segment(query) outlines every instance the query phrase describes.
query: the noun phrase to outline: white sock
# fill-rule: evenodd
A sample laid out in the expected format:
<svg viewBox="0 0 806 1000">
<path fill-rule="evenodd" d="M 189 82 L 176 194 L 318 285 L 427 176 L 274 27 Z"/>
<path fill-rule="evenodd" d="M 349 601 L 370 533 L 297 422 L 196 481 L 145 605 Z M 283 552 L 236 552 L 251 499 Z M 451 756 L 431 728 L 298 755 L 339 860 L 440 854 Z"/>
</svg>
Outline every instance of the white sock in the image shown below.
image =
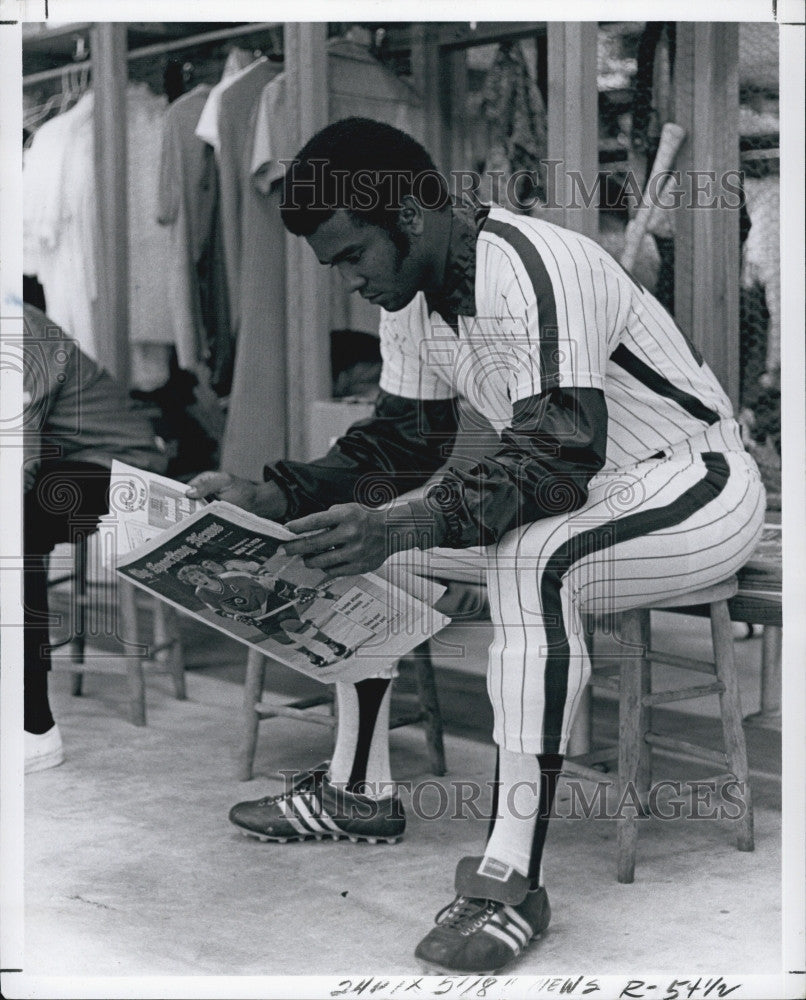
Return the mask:
<svg viewBox="0 0 806 1000">
<path fill-rule="evenodd" d="M 359 699 L 355 684 L 340 682 L 335 684 L 337 704 L 337 724 L 335 745 L 329 772 L 330 779 L 333 783 L 346 785 L 355 777 L 353 773 L 359 744 L 360 722 Z M 368 787 L 361 792 L 380 798 L 388 796 L 392 790 L 392 780 L 389 753 L 389 718 L 392 686 L 390 682 L 380 703 L 368 747 L 361 747 L 362 753 L 367 753 L 366 764 L 363 774 L 358 776 Z"/>
<path fill-rule="evenodd" d="M 528 876 L 538 810 L 540 804 L 541 768 L 536 755 L 515 753 L 499 747 L 499 780 L 498 811 L 493 830 L 484 852 L 485 858 L 492 858 L 511 866 L 523 875 Z"/>
</svg>

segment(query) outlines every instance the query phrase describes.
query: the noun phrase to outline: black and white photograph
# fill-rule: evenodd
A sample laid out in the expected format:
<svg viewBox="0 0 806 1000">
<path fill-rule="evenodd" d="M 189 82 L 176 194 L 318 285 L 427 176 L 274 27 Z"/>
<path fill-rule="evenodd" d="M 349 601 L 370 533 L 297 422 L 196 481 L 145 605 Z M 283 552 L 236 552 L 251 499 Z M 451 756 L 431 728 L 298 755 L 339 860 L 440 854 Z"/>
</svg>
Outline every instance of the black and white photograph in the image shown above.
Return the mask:
<svg viewBox="0 0 806 1000">
<path fill-rule="evenodd" d="M 302 3 L 294 10 L 253 2 L 102 5 L 98 0 L 0 0 L 0 991 L 4 997 L 530 1000 L 561 994 L 610 1000 L 787 1000 L 806 997 L 806 663 L 806 338 L 804 334 L 804 0 L 537 5 Z"/>
</svg>

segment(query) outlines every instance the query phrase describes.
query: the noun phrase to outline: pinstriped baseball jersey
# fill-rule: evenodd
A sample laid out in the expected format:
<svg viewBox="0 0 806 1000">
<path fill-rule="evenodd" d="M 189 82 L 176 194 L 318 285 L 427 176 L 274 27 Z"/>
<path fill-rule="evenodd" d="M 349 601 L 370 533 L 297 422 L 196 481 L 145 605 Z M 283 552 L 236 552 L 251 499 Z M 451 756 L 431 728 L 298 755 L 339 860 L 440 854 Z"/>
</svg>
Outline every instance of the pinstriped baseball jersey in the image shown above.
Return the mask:
<svg viewBox="0 0 806 1000">
<path fill-rule="evenodd" d="M 500 432 L 511 423 L 513 403 L 558 388 L 595 388 L 604 391 L 609 416 L 606 471 L 629 465 L 688 441 L 697 450 L 741 450 L 743 446 L 729 400 L 710 369 L 702 362 L 667 312 L 594 240 L 546 222 L 493 207 L 480 230 L 476 247 L 475 316 L 459 315 L 456 333 L 436 312 L 430 312 L 422 291 L 402 311 L 382 314 L 380 330 L 383 365 L 381 388 L 407 398 L 443 399 L 460 394 Z"/>
</svg>

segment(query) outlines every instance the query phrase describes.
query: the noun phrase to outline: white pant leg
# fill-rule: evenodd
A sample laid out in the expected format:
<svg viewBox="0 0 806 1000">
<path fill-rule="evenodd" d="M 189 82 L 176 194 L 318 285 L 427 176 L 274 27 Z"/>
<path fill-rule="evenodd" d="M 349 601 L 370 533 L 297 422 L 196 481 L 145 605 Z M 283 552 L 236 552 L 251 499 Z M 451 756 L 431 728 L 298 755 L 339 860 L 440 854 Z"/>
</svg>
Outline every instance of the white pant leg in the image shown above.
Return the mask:
<svg viewBox="0 0 806 1000">
<path fill-rule="evenodd" d="M 576 708 L 590 671 L 581 618 L 582 611 L 617 611 L 639 606 L 657 598 L 684 594 L 721 581 L 739 569 L 755 547 L 764 520 L 764 492 L 754 463 L 745 453 L 728 453 L 710 458 L 708 467 L 702 456 L 685 455 L 641 464 L 612 476 L 599 476 L 591 485 L 588 504 L 572 514 L 538 521 L 508 533 L 491 551 L 488 577 L 491 610 L 495 631 L 489 659 L 488 688 L 495 715 L 494 740 L 507 749 L 523 753 L 564 753 Z"/>
<path fill-rule="evenodd" d="M 582 612 L 624 611 L 658 598 L 680 595 L 720 582 L 739 569 L 753 551 L 763 524 L 765 498 L 757 468 L 747 453 L 719 453 L 710 472 L 702 456 L 683 448 L 679 454 L 593 479 L 587 504 L 575 513 L 539 520 L 509 532 L 497 544 L 484 549 L 436 549 L 399 553 L 384 564 L 384 574 L 406 586 L 405 574 L 488 585 L 494 636 L 489 652 L 488 691 L 494 711 L 494 740 L 506 749 L 522 753 L 564 753 L 576 708 L 590 673 L 581 617 Z"/>
</svg>

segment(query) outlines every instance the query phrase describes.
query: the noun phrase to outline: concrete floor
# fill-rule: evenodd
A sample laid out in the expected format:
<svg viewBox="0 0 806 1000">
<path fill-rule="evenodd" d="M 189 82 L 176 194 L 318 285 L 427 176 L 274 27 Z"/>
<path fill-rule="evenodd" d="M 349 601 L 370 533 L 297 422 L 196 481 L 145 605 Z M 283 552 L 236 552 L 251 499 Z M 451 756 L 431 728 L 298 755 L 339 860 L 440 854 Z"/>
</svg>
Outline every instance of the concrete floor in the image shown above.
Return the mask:
<svg viewBox="0 0 806 1000">
<path fill-rule="evenodd" d="M 413 949 L 439 909 L 452 899 L 453 866 L 461 855 L 482 852 L 486 821 L 417 818 L 405 793 L 410 823 L 405 840 L 396 846 L 341 843 L 265 844 L 241 836 L 226 818 L 231 803 L 282 789 L 278 770 L 310 765 L 328 756 L 331 734 L 322 727 L 278 719 L 262 724 L 254 781 L 240 784 L 234 777 L 240 729 L 240 650 L 189 630 L 188 701 L 176 702 L 167 677 L 155 674 L 148 682 L 148 726 L 138 730 L 127 723 L 124 679 L 88 674 L 82 699 L 69 696 L 67 675 L 52 678 L 53 705 L 66 744 L 66 764 L 26 779 L 25 859 L 26 863 L 25 970 L 29 974 L 70 976 L 343 974 L 368 969 L 389 974 L 418 974 Z M 729 822 L 648 819 L 641 823 L 635 884 L 621 886 L 615 879 L 616 833 L 614 820 L 566 819 L 553 821 L 546 850 L 545 870 L 554 916 L 548 935 L 511 970 L 519 974 L 623 973 L 630 970 L 694 974 L 728 970 L 734 973 L 772 973 L 780 969 L 780 740 L 772 731 L 749 729 L 748 738 L 756 808 L 756 851 L 736 852 Z M 446 712 L 449 775 L 439 781 L 453 806 L 457 780 L 488 781 L 494 763 L 481 691 L 468 695 L 476 711 L 461 706 L 457 674 L 442 668 L 437 674 L 444 701 L 460 704 Z M 392 733 L 395 777 L 421 783 L 420 812 L 438 809 L 438 789 L 429 773 L 423 731 L 415 725 Z M 663 721 L 666 730 L 713 739 L 713 720 L 706 716 L 667 712 Z M 737 644 L 746 690 L 757 691 L 756 640 Z M 657 776 L 697 777 L 697 766 L 658 757 Z M 306 688 L 290 671 L 270 683 L 287 694 Z M 597 705 L 597 726 L 614 728 L 612 706 Z M 686 633 L 694 646 L 702 641 L 697 622 Z M 561 784 L 557 808 L 568 802 L 569 789 Z"/>
</svg>

